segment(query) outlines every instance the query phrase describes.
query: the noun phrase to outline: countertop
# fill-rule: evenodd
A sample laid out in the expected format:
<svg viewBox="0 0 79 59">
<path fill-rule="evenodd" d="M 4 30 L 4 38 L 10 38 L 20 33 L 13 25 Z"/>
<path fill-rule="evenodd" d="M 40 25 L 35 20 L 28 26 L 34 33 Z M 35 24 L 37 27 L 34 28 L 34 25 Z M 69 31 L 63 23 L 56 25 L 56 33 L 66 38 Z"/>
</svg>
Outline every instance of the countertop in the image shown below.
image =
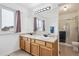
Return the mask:
<svg viewBox="0 0 79 59">
<path fill-rule="evenodd" d="M 31 38 L 33 39 L 45 41 L 53 43 L 57 41 L 57 37 L 55 36 L 49 37 L 45 37 L 41 35 L 33 35 L 23 34 L 20 36 Z"/>
</svg>

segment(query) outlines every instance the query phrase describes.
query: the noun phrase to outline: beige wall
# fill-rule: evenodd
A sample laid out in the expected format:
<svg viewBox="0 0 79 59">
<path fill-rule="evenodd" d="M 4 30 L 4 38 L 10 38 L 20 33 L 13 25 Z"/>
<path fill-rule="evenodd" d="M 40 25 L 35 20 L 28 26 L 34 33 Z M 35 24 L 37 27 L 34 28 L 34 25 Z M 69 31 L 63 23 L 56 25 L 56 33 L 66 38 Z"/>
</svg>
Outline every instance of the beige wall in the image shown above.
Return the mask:
<svg viewBox="0 0 79 59">
<path fill-rule="evenodd" d="M 68 21 L 65 19 L 72 19 L 76 16 L 79 16 L 79 11 L 75 11 L 77 12 L 74 12 L 66 14 L 59 15 L 59 31 L 63 31 L 64 29 L 65 22 Z"/>
</svg>

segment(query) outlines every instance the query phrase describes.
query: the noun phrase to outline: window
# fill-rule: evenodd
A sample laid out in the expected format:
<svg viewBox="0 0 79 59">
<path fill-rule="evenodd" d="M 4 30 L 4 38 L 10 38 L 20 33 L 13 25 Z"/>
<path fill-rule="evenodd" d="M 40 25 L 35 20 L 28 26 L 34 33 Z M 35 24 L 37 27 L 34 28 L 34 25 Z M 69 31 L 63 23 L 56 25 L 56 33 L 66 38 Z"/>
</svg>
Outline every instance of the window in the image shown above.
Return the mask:
<svg viewBox="0 0 79 59">
<path fill-rule="evenodd" d="M 15 31 L 15 11 L 9 8 L 5 7 L 1 7 L 0 10 L 0 34 L 11 33 Z"/>
<path fill-rule="evenodd" d="M 36 22 L 37 20 L 37 31 L 44 31 L 45 25 L 44 20 L 41 20 L 37 19 Z"/>
<path fill-rule="evenodd" d="M 43 20 L 37 20 L 37 30 L 39 31 L 43 31 Z"/>
</svg>

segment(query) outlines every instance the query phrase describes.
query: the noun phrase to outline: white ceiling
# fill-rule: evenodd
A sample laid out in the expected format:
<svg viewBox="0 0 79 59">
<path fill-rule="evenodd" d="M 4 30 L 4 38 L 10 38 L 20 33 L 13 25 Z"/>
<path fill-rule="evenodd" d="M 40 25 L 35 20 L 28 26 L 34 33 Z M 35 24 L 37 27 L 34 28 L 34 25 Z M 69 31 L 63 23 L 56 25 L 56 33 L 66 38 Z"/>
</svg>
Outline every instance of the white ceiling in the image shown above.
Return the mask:
<svg viewBox="0 0 79 59">
<path fill-rule="evenodd" d="M 41 4 L 39 3 L 23 3 L 22 5 L 28 6 L 31 7 L 35 7 Z"/>
<path fill-rule="evenodd" d="M 33 9 L 43 5 L 43 3 L 23 3 L 19 4 L 26 8 L 29 7 L 27 8 Z"/>
<path fill-rule="evenodd" d="M 59 7 L 59 13 L 61 14 L 65 14 L 78 11 L 79 9 L 79 3 L 68 3 L 70 4 L 66 3 L 67 4 L 64 3 L 62 4 L 60 4 Z M 67 10 L 65 12 L 64 10 L 64 6 L 67 6 Z"/>
<path fill-rule="evenodd" d="M 22 7 L 33 9 L 31 10 L 36 9 L 45 8 L 47 5 L 47 7 L 52 5 L 55 3 L 19 3 L 19 5 L 24 6 Z M 55 6 L 53 6 L 53 7 L 54 7 Z"/>
</svg>

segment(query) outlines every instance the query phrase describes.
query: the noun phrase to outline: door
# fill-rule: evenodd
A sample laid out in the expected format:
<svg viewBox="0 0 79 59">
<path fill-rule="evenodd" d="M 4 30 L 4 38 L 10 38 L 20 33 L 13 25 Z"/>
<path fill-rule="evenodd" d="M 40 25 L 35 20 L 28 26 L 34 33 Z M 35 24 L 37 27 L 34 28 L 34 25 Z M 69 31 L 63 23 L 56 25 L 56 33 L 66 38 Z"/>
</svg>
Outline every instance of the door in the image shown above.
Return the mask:
<svg viewBox="0 0 79 59">
<path fill-rule="evenodd" d="M 68 43 L 72 43 L 72 41 L 77 41 L 78 39 L 78 30 L 77 23 L 75 19 L 70 19 L 66 21 L 66 35 L 67 33 L 66 38 L 66 42 Z"/>
</svg>

